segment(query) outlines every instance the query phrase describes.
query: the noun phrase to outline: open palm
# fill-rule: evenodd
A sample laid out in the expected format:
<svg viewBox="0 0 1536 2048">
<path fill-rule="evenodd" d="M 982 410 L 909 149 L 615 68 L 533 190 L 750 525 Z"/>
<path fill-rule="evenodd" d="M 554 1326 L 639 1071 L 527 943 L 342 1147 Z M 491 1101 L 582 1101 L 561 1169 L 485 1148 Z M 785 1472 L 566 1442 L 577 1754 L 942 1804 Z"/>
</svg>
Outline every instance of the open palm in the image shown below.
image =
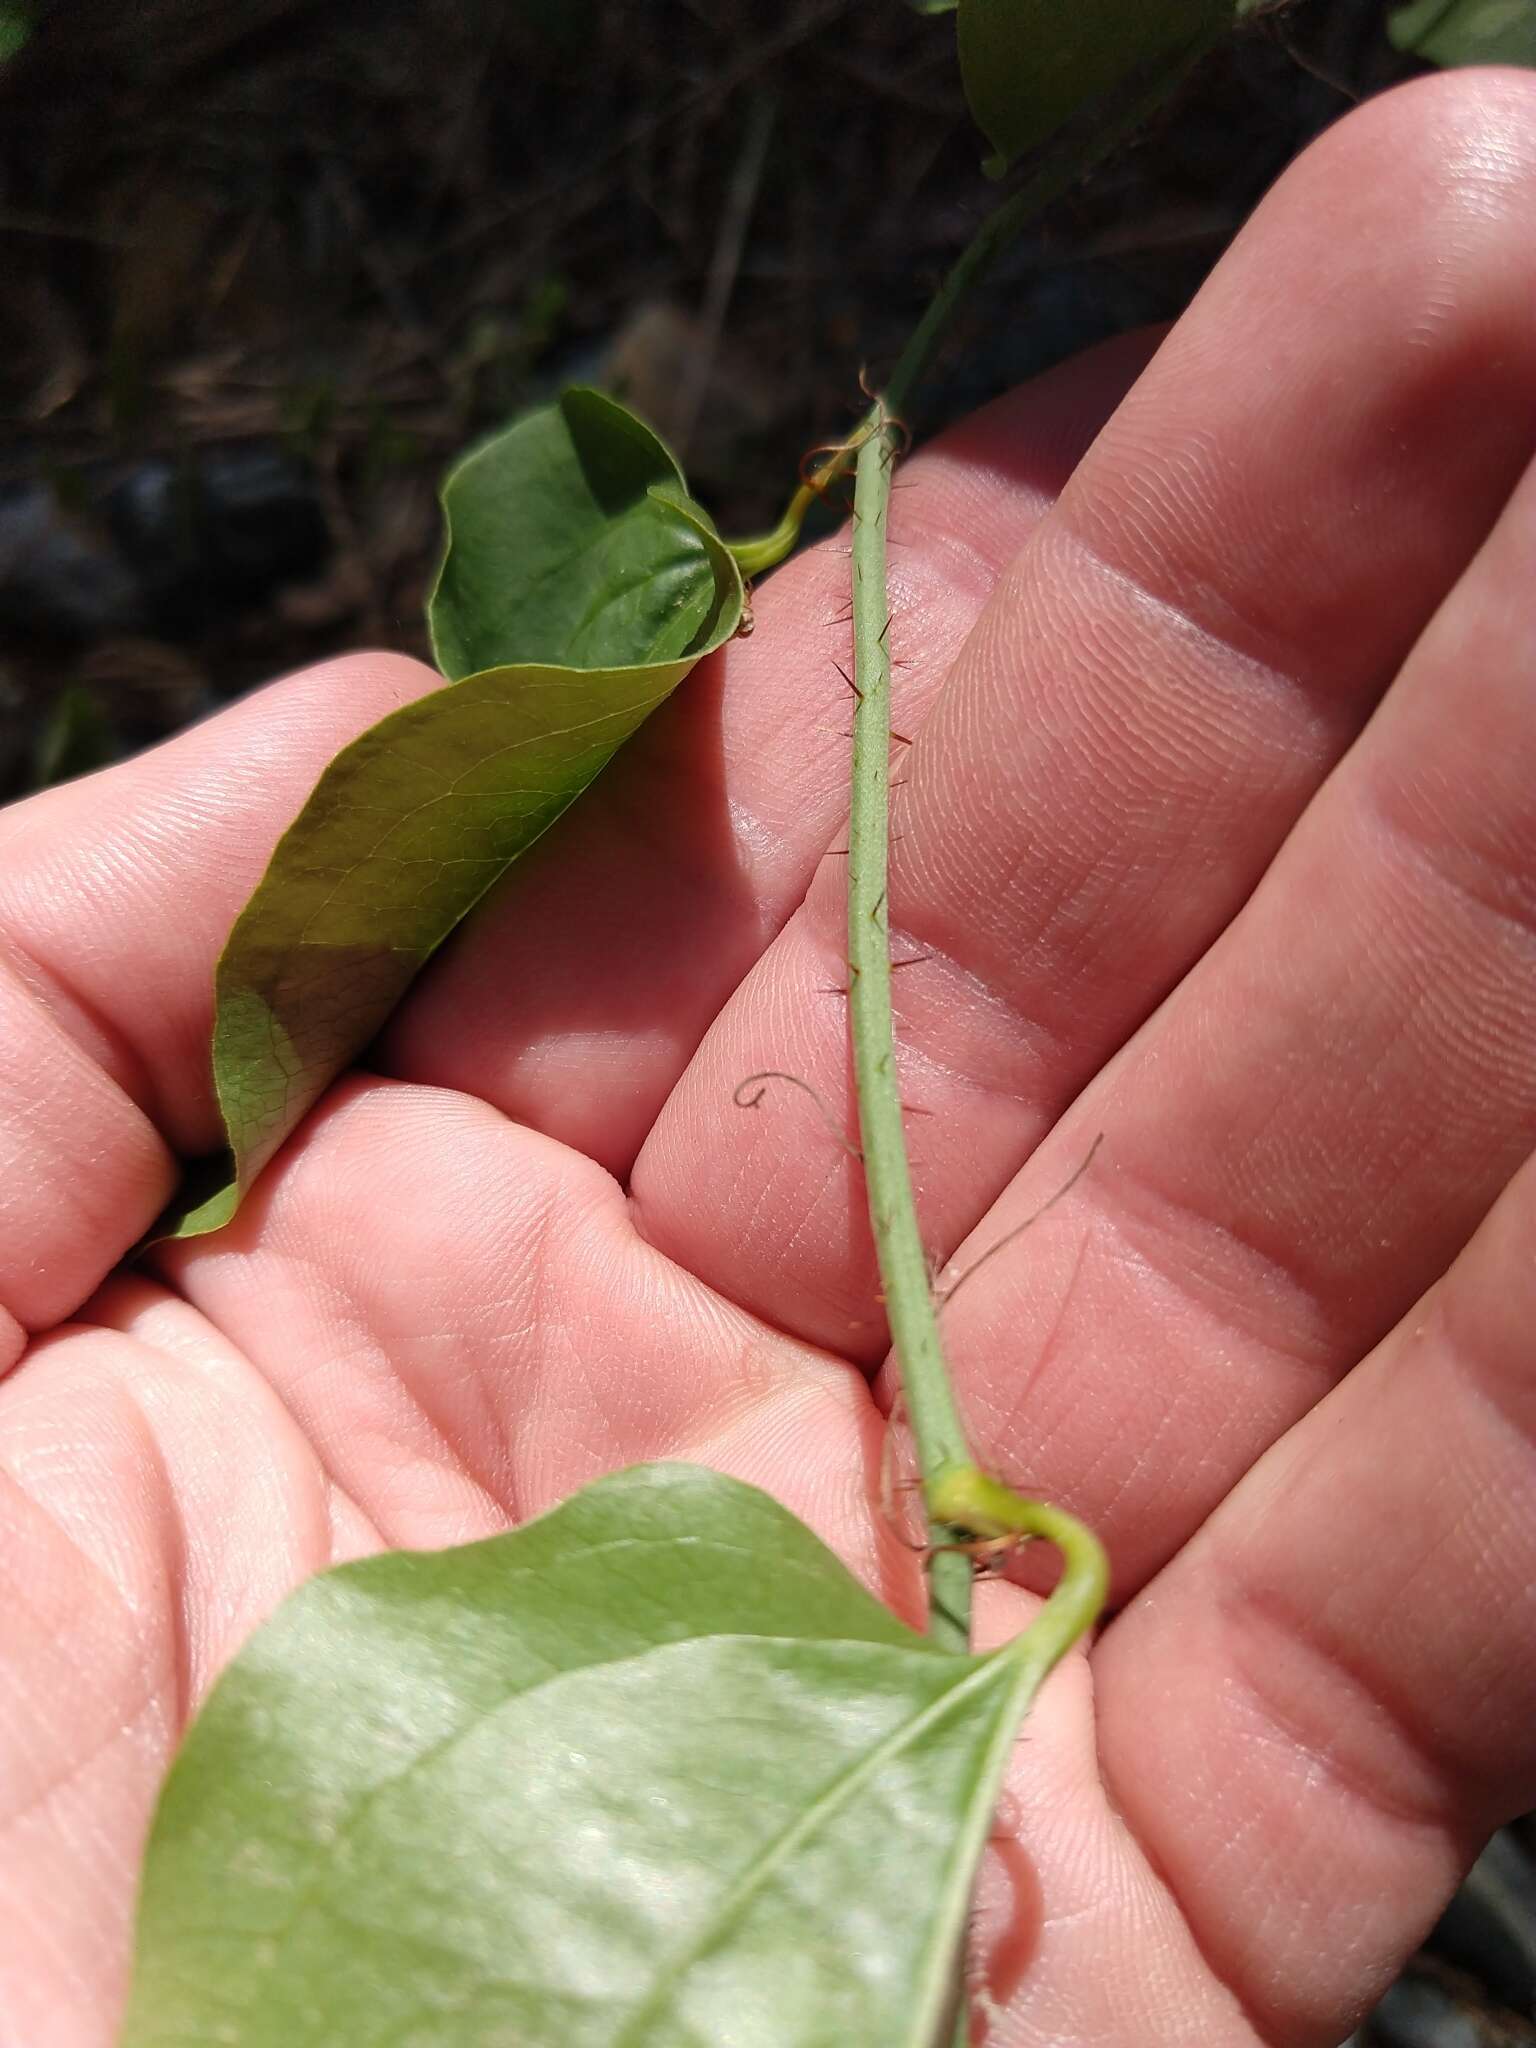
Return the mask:
<svg viewBox="0 0 1536 2048">
<path fill-rule="evenodd" d="M 981 1266 L 945 1313 L 952 1360 L 978 1454 L 1099 1529 L 1114 1559 L 1116 1619 L 1049 1684 L 1021 1747 L 983 1882 L 977 1941 L 995 2045 L 1331 2044 L 1425 1926 L 1490 1827 L 1536 1795 L 1536 1261 L 1536 704 L 1536 196 L 1536 86 L 1510 73 L 1420 84 L 1354 116 L 1294 168 L 1143 375 L 1150 343 L 1114 344 L 988 411 L 909 464 L 894 512 L 893 590 L 903 762 L 891 896 L 904 1085 L 925 1235 L 954 1278 L 1096 1153 L 1050 1217 Z M 858 1169 L 795 1088 L 735 1107 L 743 1076 L 787 1069 L 850 1117 L 841 935 L 847 557 L 829 545 L 760 592 L 757 635 L 704 666 L 433 966 L 369 1061 L 302 1126 L 229 1231 L 111 1275 L 216 1127 L 205 1070 L 212 960 L 275 839 L 336 747 L 435 679 L 400 657 L 357 658 L 286 681 L 152 755 L 0 817 L 0 1406 L 0 2044 L 92 2048 L 111 2039 L 124 1988 L 135 1871 L 157 1785 L 185 1720 L 223 1661 L 306 1573 L 386 1545 L 441 1546 L 503 1529 L 614 1466 L 666 1455 L 702 1460 L 767 1486 L 904 1612 L 917 1612 L 916 1565 L 881 1504 L 881 1452 L 893 1393 Z M 1017 1627 L 1031 1593 L 990 1586 L 980 1613 L 992 1635 Z"/>
</svg>

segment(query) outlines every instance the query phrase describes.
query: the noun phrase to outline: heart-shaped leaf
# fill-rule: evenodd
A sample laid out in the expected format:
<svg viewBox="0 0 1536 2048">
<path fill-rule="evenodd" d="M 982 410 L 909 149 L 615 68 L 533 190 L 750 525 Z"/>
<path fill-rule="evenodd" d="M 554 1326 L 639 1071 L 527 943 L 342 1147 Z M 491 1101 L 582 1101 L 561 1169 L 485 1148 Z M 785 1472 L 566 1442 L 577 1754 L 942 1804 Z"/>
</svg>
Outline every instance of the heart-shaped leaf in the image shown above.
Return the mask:
<svg viewBox="0 0 1536 2048">
<path fill-rule="evenodd" d="M 1044 142 L 1081 109 L 1130 81 L 1135 75 L 1177 62 L 1234 19 L 1234 0 L 1070 0 L 959 0 L 957 32 L 963 83 L 972 114 L 996 153 L 987 168 L 1000 173 L 1016 156 Z"/>
<path fill-rule="evenodd" d="M 193 1236 L 226 1223 L 252 1181 L 330 1082 L 375 1035 L 428 957 L 517 857 L 555 820 L 697 661 L 737 630 L 744 600 L 740 573 L 662 442 L 624 407 L 594 391 L 573 390 L 468 456 L 443 491 L 449 543 L 429 612 L 435 648 L 450 685 L 400 710 L 367 731 L 331 761 L 234 927 L 217 969 L 213 1069 L 230 1152 L 162 1225 L 162 1235 Z"/>
<path fill-rule="evenodd" d="M 930 2048 L 945 2017 L 970 1888 L 1015 1727 L 1040 1674 L 1017 1644 L 990 1658 L 948 1656 L 895 1621 L 802 1524 L 757 1490 L 691 1466 L 644 1466 L 600 1481 L 523 1530 L 454 1551 L 382 1556 L 311 1580 L 252 1640 L 216 1686 L 165 1784 L 144 1869 L 135 1980 L 122 2048 L 336 2048 L 388 2043 L 424 2048 L 796 2048 L 857 2042 Z"/>
</svg>

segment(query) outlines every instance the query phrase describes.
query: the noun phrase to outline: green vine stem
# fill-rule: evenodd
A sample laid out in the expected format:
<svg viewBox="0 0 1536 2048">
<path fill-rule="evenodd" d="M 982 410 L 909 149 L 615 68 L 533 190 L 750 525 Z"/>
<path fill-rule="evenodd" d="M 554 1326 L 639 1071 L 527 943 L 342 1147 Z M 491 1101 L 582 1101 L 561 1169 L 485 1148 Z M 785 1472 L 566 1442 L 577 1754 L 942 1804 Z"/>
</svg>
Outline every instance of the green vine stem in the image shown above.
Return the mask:
<svg viewBox="0 0 1536 2048">
<path fill-rule="evenodd" d="M 1109 1579 L 1105 1553 L 1093 1534 L 1064 1511 L 1021 1497 L 975 1464 L 969 1448 L 943 1353 L 926 1251 L 922 1242 L 906 1148 L 895 1053 L 888 899 L 891 658 L 886 563 L 887 525 L 896 434 L 879 402 L 857 454 L 851 559 L 855 683 L 848 867 L 849 1015 L 868 1207 L 901 1384 L 917 1450 L 929 1523 L 929 1633 L 943 1647 L 963 1654 L 969 1647 L 973 1553 L 1040 1537 L 1052 1542 L 1063 1556 L 1063 1575 L 1035 1620 L 1004 1653 L 1017 1662 L 1021 1711 L 1057 1661 L 1095 1623 Z M 956 1965 L 953 2017 L 944 2025 L 948 2048 L 965 2048 L 971 2037 L 963 1946 Z"/>
<path fill-rule="evenodd" d="M 888 899 L 890 712 L 891 671 L 886 563 L 887 525 L 895 445 L 889 417 L 880 406 L 857 455 L 851 566 L 856 689 L 850 805 L 848 891 L 849 1017 L 868 1205 L 893 1342 L 918 1457 L 930 1525 L 930 1633 L 950 1649 L 968 1649 L 972 1542 L 987 1545 L 1044 1537 L 1061 1550 L 1063 1578 L 1019 1647 L 1045 1673 L 1092 1624 L 1104 1600 L 1108 1574 L 1103 1549 L 1091 1533 L 1063 1511 L 1023 1498 L 981 1470 L 972 1457 L 947 1370 L 907 1156 L 895 1055 Z"/>
<path fill-rule="evenodd" d="M 942 1354 L 937 1317 L 911 1184 L 896 1075 L 887 898 L 891 670 L 886 579 L 886 528 L 895 445 L 884 418 L 864 439 L 857 457 L 851 560 L 856 692 L 848 845 L 849 1017 L 870 1217 L 905 1398 L 925 1485 L 972 1462 Z M 930 1631 L 938 1641 L 960 1652 L 968 1648 L 971 1566 L 946 1527 L 936 1530 L 929 1565 Z"/>
<path fill-rule="evenodd" d="M 1086 133 L 1077 133 L 1065 146 L 1047 155 L 1012 195 L 990 214 L 950 269 L 905 344 L 885 386 L 882 402 L 874 405 L 848 440 L 833 450 L 793 495 L 780 522 L 770 533 L 726 544 L 746 578 L 760 575 L 787 557 L 796 545 L 809 507 L 853 465 L 866 439 L 893 419 L 903 419 L 965 301 L 1020 230 L 1132 137 L 1208 51 L 1231 31 L 1225 22 L 1148 77 Z"/>
<path fill-rule="evenodd" d="M 973 1555 L 1042 1537 L 1063 1557 L 1062 1576 L 1033 1623 L 1004 1653 L 1017 1661 L 1022 1700 L 1027 1703 L 1058 1660 L 1094 1625 L 1108 1592 L 1108 1562 L 1097 1537 L 1068 1513 L 1021 1496 L 979 1467 L 971 1455 L 943 1352 L 927 1257 L 919 1226 L 905 1141 L 895 1051 L 888 899 L 891 658 L 886 553 L 891 476 L 905 413 L 967 296 L 1020 229 L 1135 132 L 1219 37 L 1214 29 L 1123 100 L 1091 133 L 1048 158 L 986 222 L 953 266 L 902 351 L 886 388 L 852 435 L 801 484 L 773 532 L 729 545 L 744 576 L 760 575 L 790 553 L 812 502 L 852 465 L 855 473 L 851 567 L 856 700 L 850 802 L 848 893 L 849 1017 L 868 1207 L 895 1355 L 917 1452 L 928 1522 L 929 1633 L 940 1646 L 962 1653 L 969 1649 Z M 953 2020 L 944 2028 L 951 2048 L 965 2048 L 970 2032 L 963 1954 L 957 1964 Z"/>
</svg>

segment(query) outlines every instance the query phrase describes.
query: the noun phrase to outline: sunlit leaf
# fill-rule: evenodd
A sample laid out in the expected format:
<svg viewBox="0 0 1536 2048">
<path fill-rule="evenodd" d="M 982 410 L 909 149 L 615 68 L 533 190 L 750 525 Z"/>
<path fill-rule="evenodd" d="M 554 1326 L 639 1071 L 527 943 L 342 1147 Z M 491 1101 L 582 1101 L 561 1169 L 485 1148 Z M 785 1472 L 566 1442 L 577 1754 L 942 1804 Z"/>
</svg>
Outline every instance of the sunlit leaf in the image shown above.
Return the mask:
<svg viewBox="0 0 1536 2048">
<path fill-rule="evenodd" d="M 996 153 L 988 168 L 1000 172 L 1018 155 L 1044 142 L 1079 111 L 1148 69 L 1173 61 L 1234 19 L 1234 0 L 1070 0 L 959 0 L 958 37 L 962 76 L 971 112 Z"/>
<path fill-rule="evenodd" d="M 430 613 L 435 648 L 450 685 L 379 722 L 332 760 L 234 928 L 217 968 L 213 1074 L 233 1160 L 190 1184 L 163 1234 L 190 1236 L 218 1227 L 324 1088 L 376 1034 L 429 956 L 512 863 L 588 785 L 620 745 L 700 658 L 735 632 L 743 606 L 740 574 L 662 442 L 625 408 L 595 392 L 575 390 L 468 456 L 443 492 L 450 540 Z"/>
<path fill-rule="evenodd" d="M 1444 67 L 1497 63 L 1536 67 L 1536 0 L 1418 0 L 1395 11 L 1388 19 L 1388 35 L 1395 46 Z"/>
<path fill-rule="evenodd" d="M 356 2048 L 385 2043 L 424 2048 L 847 2048 L 931 2048 L 947 2006 L 970 1887 L 1004 1762 L 1033 1681 L 1021 1657 L 953 1658 L 897 1623 L 805 1528 L 759 1491 L 693 1467 L 650 1465 L 599 1482 L 523 1530 L 452 1552 L 387 1555 L 331 1572 L 299 1590 L 226 1672 L 189 1736 L 162 1794 L 143 1876 L 135 1983 L 122 2048 Z"/>
</svg>

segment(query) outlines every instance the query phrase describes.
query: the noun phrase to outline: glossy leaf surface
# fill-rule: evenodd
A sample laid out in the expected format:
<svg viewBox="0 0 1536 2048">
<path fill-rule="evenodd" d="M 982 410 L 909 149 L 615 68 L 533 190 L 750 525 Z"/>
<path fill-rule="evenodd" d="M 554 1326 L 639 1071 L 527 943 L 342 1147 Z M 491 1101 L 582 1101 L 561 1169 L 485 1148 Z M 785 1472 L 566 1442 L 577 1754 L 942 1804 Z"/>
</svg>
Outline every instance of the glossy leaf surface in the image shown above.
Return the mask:
<svg viewBox="0 0 1536 2048">
<path fill-rule="evenodd" d="M 168 1234 L 192 1236 L 224 1224 L 255 1177 L 334 1077 L 374 1037 L 431 953 L 512 863 L 590 783 L 616 749 L 699 659 L 737 630 L 743 602 L 740 574 L 663 444 L 634 416 L 602 394 L 573 390 L 464 459 L 444 488 L 449 547 L 429 612 L 435 647 L 450 684 L 376 724 L 331 761 L 234 928 L 217 968 L 213 1068 L 231 1156 L 163 1227 Z"/>
<path fill-rule="evenodd" d="M 122 2048 L 331 2048 L 388 2042 L 426 2048 L 831 2048 L 929 2048 L 944 2022 L 970 1883 L 1031 1676 L 1013 1649 L 988 1658 L 950 1657 L 895 1621 L 803 1526 L 759 1491 L 694 1467 L 649 1465 L 598 1482 L 523 1530 L 450 1552 L 388 1555 L 332 1571 L 299 1590 L 227 1670 L 189 1736 L 162 1795 L 142 1881 L 137 1974 Z"/>
<path fill-rule="evenodd" d="M 1000 172 L 1020 154 L 1041 144 L 1082 109 L 1144 72 L 1175 61 L 1234 18 L 1234 0 L 1071 0 L 959 0 L 958 39 L 963 82 L 972 114 L 996 152 L 988 168 Z"/>
</svg>

